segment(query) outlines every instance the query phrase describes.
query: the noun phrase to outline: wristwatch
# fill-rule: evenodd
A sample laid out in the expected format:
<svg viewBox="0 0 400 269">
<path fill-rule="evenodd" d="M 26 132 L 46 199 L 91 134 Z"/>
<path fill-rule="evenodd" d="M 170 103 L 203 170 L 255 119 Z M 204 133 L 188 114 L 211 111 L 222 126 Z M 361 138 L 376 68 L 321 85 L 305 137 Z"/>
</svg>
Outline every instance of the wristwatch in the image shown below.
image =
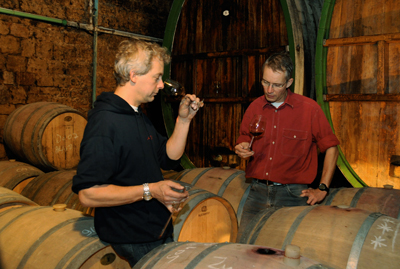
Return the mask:
<svg viewBox="0 0 400 269">
<path fill-rule="evenodd" d="M 327 193 L 328 195 L 329 193 L 329 187 L 327 187 L 327 185 L 323 183 L 321 183 L 318 188 L 318 189 L 322 191 L 326 191 Z"/>
<path fill-rule="evenodd" d="M 149 201 L 153 198 L 149 189 L 149 187 L 148 183 L 144 183 L 143 186 L 143 198 L 145 201 Z"/>
</svg>

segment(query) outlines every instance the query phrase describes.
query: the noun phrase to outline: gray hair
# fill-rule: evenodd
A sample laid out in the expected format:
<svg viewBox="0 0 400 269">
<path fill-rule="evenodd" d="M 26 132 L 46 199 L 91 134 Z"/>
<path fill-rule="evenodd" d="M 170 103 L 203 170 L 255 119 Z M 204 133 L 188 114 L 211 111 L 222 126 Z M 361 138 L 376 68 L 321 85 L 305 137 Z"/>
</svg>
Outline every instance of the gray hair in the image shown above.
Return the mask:
<svg viewBox="0 0 400 269">
<path fill-rule="evenodd" d="M 156 43 L 147 42 L 142 40 L 136 39 L 132 39 L 128 40 L 125 40 L 120 43 L 118 49 L 116 56 L 114 68 L 114 75 L 116 82 L 118 86 L 122 86 L 126 84 L 130 79 L 130 71 L 133 69 L 136 75 L 142 75 L 146 74 L 151 70 L 152 66 L 152 62 L 155 57 L 162 61 L 166 64 L 170 63 L 171 58 L 168 52 L 167 48 L 163 47 Z"/>
<path fill-rule="evenodd" d="M 294 68 L 293 62 L 292 61 L 288 52 L 283 51 L 281 52 L 272 54 L 265 62 L 262 67 L 262 69 L 263 73 L 266 67 L 272 68 L 271 69 L 275 72 L 285 72 L 286 78 L 286 80 L 290 80 L 292 72 Z"/>
</svg>

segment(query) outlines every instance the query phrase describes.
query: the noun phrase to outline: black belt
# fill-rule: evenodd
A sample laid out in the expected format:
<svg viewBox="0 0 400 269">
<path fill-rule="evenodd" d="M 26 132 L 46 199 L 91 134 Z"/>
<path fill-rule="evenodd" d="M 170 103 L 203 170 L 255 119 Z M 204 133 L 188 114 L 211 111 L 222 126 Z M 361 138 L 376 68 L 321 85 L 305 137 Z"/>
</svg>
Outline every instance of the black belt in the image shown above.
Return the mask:
<svg viewBox="0 0 400 269">
<path fill-rule="evenodd" d="M 285 184 L 274 182 L 267 180 L 254 179 L 254 181 L 258 182 L 259 183 L 264 184 L 268 186 L 281 186 L 285 185 Z"/>
</svg>

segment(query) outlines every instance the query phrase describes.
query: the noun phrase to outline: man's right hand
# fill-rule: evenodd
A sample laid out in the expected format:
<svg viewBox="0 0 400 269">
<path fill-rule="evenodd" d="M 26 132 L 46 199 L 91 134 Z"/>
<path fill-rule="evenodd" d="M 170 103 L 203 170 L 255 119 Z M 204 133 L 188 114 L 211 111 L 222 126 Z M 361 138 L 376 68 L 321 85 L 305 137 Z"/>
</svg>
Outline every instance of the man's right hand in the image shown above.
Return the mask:
<svg viewBox="0 0 400 269">
<path fill-rule="evenodd" d="M 153 183 L 149 184 L 150 191 L 153 197 L 163 203 L 169 210 L 171 213 L 181 210 L 174 208 L 174 206 L 182 203 L 188 198 L 189 194 L 185 187 L 177 183 L 170 180 L 166 180 Z M 173 188 L 180 190 L 183 190 L 183 192 L 178 192 L 172 189 Z"/>
<path fill-rule="evenodd" d="M 237 144 L 235 147 L 235 153 L 241 158 L 245 159 L 249 158 L 254 155 L 254 153 L 253 151 L 249 149 L 249 142 L 244 142 Z"/>
</svg>

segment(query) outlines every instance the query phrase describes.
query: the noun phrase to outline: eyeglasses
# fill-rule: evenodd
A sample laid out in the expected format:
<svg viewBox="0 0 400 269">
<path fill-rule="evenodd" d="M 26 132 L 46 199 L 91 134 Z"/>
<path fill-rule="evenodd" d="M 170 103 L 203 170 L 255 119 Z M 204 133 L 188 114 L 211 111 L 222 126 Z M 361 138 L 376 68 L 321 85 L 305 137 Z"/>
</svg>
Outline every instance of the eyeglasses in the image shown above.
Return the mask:
<svg viewBox="0 0 400 269">
<path fill-rule="evenodd" d="M 287 83 L 287 80 L 285 83 L 281 84 L 272 84 L 269 82 L 263 79 L 262 78 L 261 83 L 262 85 L 266 87 L 270 87 L 271 84 L 272 86 L 272 88 L 275 89 L 279 89 L 284 87 Z"/>
</svg>

